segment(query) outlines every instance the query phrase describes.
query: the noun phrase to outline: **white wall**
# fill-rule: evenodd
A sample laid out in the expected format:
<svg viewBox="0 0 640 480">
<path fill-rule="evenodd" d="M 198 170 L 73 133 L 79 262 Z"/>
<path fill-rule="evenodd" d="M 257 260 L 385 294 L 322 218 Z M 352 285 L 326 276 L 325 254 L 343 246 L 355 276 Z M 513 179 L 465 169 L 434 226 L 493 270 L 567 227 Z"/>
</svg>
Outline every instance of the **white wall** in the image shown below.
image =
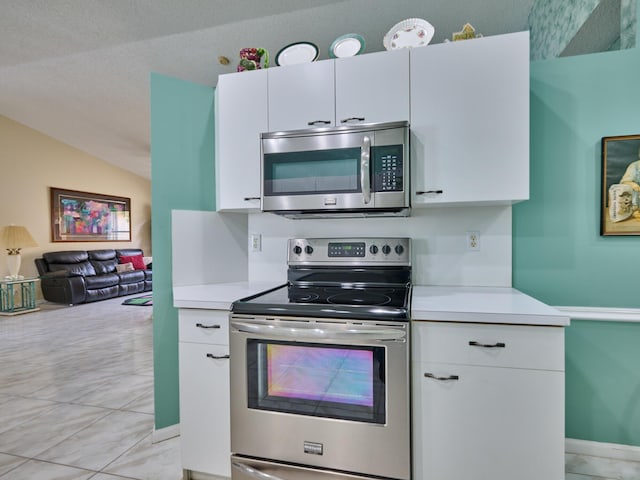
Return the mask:
<svg viewBox="0 0 640 480">
<path fill-rule="evenodd" d="M 247 216 L 243 214 L 202 211 L 172 210 L 172 285 L 178 286 L 245 281 L 248 273 L 247 256 Z"/>
<path fill-rule="evenodd" d="M 464 286 L 511 286 L 511 206 L 484 207 L 445 207 L 413 209 L 411 217 L 397 218 L 373 218 L 306 220 L 291 220 L 267 213 L 249 214 L 248 223 L 249 234 L 260 234 L 262 238 L 262 252 L 248 252 L 249 279 L 253 281 L 286 280 L 287 239 L 299 237 L 345 237 L 372 236 L 411 237 L 413 253 L 413 283 L 423 285 Z M 467 250 L 466 231 L 476 231 L 480 233 L 480 251 Z"/>
</svg>

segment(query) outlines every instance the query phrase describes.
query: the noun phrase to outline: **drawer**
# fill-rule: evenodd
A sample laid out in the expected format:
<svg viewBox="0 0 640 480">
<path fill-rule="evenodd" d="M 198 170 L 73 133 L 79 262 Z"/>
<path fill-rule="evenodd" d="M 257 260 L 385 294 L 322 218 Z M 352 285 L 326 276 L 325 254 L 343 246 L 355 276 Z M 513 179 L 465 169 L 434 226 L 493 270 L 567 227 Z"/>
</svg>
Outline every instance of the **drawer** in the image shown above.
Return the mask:
<svg viewBox="0 0 640 480">
<path fill-rule="evenodd" d="M 564 371 L 564 331 L 562 327 L 454 323 L 424 322 L 413 322 L 412 327 L 412 361 L 417 362 L 425 362 L 535 369 Z"/>
<path fill-rule="evenodd" d="M 228 311 L 224 310 L 186 309 L 179 309 L 179 341 L 220 345 L 229 345 L 229 326 Z"/>
</svg>

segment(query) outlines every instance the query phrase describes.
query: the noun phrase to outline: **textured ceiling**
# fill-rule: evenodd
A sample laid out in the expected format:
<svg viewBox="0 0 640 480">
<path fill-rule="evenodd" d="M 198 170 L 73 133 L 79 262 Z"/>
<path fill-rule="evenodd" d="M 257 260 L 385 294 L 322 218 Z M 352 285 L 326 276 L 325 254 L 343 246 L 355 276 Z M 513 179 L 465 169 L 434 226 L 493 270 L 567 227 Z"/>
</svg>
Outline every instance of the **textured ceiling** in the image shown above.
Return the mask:
<svg viewBox="0 0 640 480">
<path fill-rule="evenodd" d="M 320 59 L 328 58 L 327 49 L 333 40 L 344 33 L 360 33 L 367 43 L 365 53 L 383 50 L 382 38 L 392 25 L 406 18 L 417 17 L 426 19 L 435 26 L 436 33 L 432 43 L 440 43 L 468 21 L 485 36 L 524 30 L 533 0 L 485 0 L 478 2 L 454 0 L 111 0 L 0 0 L 0 114 L 21 123 L 105 161 L 150 179 L 149 114 L 149 78 L 151 71 L 214 87 L 219 74 L 235 71 L 238 50 L 251 46 L 267 48 L 273 57 L 281 47 L 296 41 L 311 41 L 320 47 Z M 216 59 L 220 54 L 231 58 L 231 65 L 220 66 Z"/>
</svg>

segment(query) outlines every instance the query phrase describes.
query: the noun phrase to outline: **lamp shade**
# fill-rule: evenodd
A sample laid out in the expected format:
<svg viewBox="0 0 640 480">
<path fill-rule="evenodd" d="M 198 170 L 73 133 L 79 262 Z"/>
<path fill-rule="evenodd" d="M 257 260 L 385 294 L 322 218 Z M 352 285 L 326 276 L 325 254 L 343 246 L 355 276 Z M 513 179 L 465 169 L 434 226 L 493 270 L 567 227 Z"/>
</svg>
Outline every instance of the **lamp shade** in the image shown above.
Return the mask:
<svg viewBox="0 0 640 480">
<path fill-rule="evenodd" d="M 9 250 L 17 250 L 28 247 L 36 247 L 38 245 L 25 227 L 21 226 L 10 225 L 3 227 L 0 237 L 0 244 L 5 248 Z"/>
</svg>

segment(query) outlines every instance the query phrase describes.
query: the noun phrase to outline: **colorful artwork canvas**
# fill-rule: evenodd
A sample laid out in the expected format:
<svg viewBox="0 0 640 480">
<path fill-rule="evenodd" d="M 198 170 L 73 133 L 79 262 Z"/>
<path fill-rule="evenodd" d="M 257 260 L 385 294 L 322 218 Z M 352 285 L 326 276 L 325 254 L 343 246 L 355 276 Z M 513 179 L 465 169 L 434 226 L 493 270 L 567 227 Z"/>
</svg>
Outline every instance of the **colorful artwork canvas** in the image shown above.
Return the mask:
<svg viewBox="0 0 640 480">
<path fill-rule="evenodd" d="M 51 188 L 51 218 L 52 242 L 124 241 L 131 241 L 130 198 L 121 197 L 55 188 Z"/>
</svg>

